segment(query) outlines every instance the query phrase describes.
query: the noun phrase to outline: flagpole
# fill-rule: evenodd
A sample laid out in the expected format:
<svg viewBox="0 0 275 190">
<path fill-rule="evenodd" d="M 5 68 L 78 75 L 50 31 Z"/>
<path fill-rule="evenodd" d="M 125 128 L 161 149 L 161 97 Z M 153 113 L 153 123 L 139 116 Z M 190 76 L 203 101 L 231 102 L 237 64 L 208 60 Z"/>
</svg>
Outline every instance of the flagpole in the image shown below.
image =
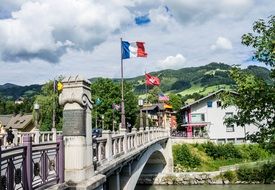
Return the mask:
<svg viewBox="0 0 275 190">
<path fill-rule="evenodd" d="M 123 77 L 123 60 L 122 56 L 123 52 L 122 42 L 122 38 L 120 38 L 121 42 L 121 127 L 122 129 L 126 129 L 125 124 L 125 115 L 124 100 L 124 92 Z"/>
<path fill-rule="evenodd" d="M 52 123 L 52 128 L 55 128 L 55 121 L 56 113 L 55 108 L 56 107 L 55 104 L 56 99 L 55 101 L 56 87 L 56 82 L 54 77 L 54 83 L 53 81 L 54 89 L 53 104 L 53 108 Z"/>
</svg>

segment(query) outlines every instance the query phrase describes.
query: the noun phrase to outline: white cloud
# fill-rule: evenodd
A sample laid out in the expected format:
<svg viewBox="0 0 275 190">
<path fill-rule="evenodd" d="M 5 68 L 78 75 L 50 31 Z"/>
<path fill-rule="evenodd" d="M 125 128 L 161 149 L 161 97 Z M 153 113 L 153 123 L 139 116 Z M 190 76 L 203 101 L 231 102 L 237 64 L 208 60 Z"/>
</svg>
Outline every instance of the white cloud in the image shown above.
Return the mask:
<svg viewBox="0 0 275 190">
<path fill-rule="evenodd" d="M 0 52 L 2 59 L 16 61 L 24 59 L 29 60 L 33 58 L 38 58 L 53 62 L 58 62 L 60 56 L 66 52 L 67 47 L 92 51 L 95 46 L 103 42 L 113 32 L 120 29 L 123 25 L 131 21 L 131 16 L 129 12 L 125 7 L 119 6 L 111 2 L 101 2 L 86 0 L 38 0 L 34 1 L 29 1 L 23 4 L 19 10 L 12 12 L 12 17 L 7 19 L 0 20 L 0 45 L 1 43 Z"/>
<path fill-rule="evenodd" d="M 218 37 L 215 43 L 215 45 L 214 43 L 211 47 L 212 50 L 228 50 L 232 49 L 232 44 L 230 40 L 224 37 Z"/>
<path fill-rule="evenodd" d="M 170 0 L 166 3 L 173 13 L 173 14 L 178 21 L 183 24 L 191 22 L 195 23 L 199 23 L 204 22 L 213 18 L 220 19 L 236 18 L 238 19 L 244 17 L 249 10 L 253 4 L 253 0 Z"/>
<path fill-rule="evenodd" d="M 167 57 L 163 60 L 158 61 L 160 69 L 176 69 L 181 68 L 183 67 L 185 62 L 186 62 L 186 58 L 181 54 L 177 54 L 176 56 L 169 56 Z"/>
</svg>

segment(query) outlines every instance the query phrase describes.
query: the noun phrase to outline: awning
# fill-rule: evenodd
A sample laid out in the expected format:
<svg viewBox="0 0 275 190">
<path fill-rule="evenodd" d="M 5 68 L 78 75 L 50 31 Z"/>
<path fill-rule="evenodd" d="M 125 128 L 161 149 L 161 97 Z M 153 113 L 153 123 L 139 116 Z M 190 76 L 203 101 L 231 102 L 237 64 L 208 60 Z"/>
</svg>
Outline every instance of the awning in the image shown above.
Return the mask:
<svg viewBox="0 0 275 190">
<path fill-rule="evenodd" d="M 186 127 L 190 126 L 195 127 L 204 127 L 211 124 L 209 123 L 211 122 L 204 122 L 202 123 L 191 123 L 183 124 L 180 126 Z"/>
</svg>

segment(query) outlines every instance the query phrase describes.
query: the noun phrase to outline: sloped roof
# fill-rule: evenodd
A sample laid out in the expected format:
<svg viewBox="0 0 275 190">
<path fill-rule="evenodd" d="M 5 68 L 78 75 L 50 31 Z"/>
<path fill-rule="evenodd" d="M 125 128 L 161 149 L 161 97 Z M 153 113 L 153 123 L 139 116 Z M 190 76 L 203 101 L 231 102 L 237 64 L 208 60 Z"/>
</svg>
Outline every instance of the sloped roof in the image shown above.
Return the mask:
<svg viewBox="0 0 275 190">
<path fill-rule="evenodd" d="M 9 122 L 13 116 L 12 114 L 10 115 L 0 115 L 0 121 L 3 126 L 6 126 Z"/>
<path fill-rule="evenodd" d="M 208 98 L 216 95 L 217 94 L 222 93 L 220 92 L 224 92 L 227 90 L 221 89 L 204 97 L 195 101 L 194 102 L 189 104 L 182 107 L 181 106 L 181 110 L 189 107 L 202 101 Z M 230 93 L 237 94 L 236 92 L 232 91 L 230 91 Z"/>
<path fill-rule="evenodd" d="M 27 114 L 21 115 L 23 114 L 18 114 L 14 116 L 13 116 L 10 120 L 5 128 L 13 127 L 11 128 L 16 129 L 23 129 L 27 126 L 32 122 L 32 118 L 33 118 L 32 114 Z"/>
</svg>

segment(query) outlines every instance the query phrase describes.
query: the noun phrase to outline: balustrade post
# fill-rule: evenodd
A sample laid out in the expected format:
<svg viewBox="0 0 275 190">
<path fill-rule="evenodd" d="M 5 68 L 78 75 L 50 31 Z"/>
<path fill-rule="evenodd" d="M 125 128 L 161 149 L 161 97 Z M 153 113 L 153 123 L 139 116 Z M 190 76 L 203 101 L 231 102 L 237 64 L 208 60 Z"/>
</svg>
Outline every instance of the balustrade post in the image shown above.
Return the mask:
<svg viewBox="0 0 275 190">
<path fill-rule="evenodd" d="M 7 144 L 7 133 L 4 133 L 3 141 L 3 145 L 6 146 Z"/>
<path fill-rule="evenodd" d="M 140 144 L 143 144 L 144 142 L 144 129 L 143 128 L 139 128 L 140 133 L 141 131 L 140 138 Z"/>
<path fill-rule="evenodd" d="M 150 130 L 149 132 L 150 129 L 147 125 L 145 130 L 147 134 L 146 136 L 145 134 L 145 141 L 148 142 L 149 142 L 149 134 Z"/>
<path fill-rule="evenodd" d="M 106 147 L 105 152 L 106 158 L 108 161 L 112 160 L 113 157 L 112 152 L 112 147 L 113 149 L 112 144 L 112 132 L 110 130 L 106 130 L 105 132 L 105 129 L 102 133 L 103 138 L 104 137 L 107 137 Z"/>
<path fill-rule="evenodd" d="M 13 143 L 14 145 L 18 145 L 18 130 L 16 129 L 12 129 L 12 132 L 14 136 Z"/>
<path fill-rule="evenodd" d="M 34 142 L 35 144 L 39 144 L 39 143 L 40 139 L 39 141 L 40 137 L 40 133 L 39 129 L 34 129 L 35 136 L 34 137 Z"/>
<path fill-rule="evenodd" d="M 51 129 L 52 133 L 52 141 L 55 142 L 57 141 L 57 132 L 56 128 L 53 128 Z"/>
<path fill-rule="evenodd" d="M 65 161 L 64 155 L 65 157 L 64 152 L 64 146 L 63 137 L 62 135 L 58 135 L 56 141 L 57 139 L 58 148 L 59 146 L 58 153 L 58 173 L 59 181 L 57 182 L 62 183 L 64 182 L 64 159 Z"/>
<path fill-rule="evenodd" d="M 136 128 L 132 128 L 132 132 L 134 133 L 133 139 L 134 137 L 133 142 L 134 140 L 134 147 L 137 148 L 138 146 L 137 147 L 138 142 L 137 135 L 137 129 Z"/>
<path fill-rule="evenodd" d="M 23 173 L 26 174 L 24 177 L 26 183 L 25 185 L 26 189 L 31 190 L 32 190 L 33 173 L 32 156 L 32 140 L 31 136 L 27 135 L 24 135 L 23 138 L 23 145 L 26 146 L 26 156 L 24 165 L 23 169 Z"/>
<path fill-rule="evenodd" d="M 123 129 L 120 129 L 120 133 L 124 135 L 123 142 L 123 149 L 124 153 L 127 153 L 128 152 L 128 148 L 127 143 L 128 145 L 127 140 L 127 130 L 125 128 L 121 128 Z"/>
</svg>

